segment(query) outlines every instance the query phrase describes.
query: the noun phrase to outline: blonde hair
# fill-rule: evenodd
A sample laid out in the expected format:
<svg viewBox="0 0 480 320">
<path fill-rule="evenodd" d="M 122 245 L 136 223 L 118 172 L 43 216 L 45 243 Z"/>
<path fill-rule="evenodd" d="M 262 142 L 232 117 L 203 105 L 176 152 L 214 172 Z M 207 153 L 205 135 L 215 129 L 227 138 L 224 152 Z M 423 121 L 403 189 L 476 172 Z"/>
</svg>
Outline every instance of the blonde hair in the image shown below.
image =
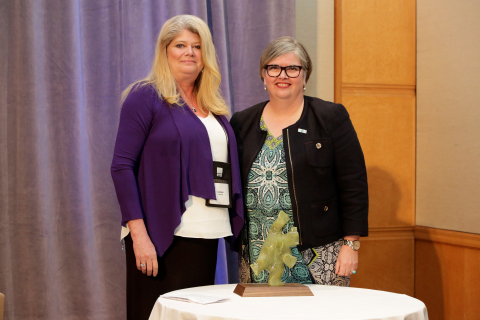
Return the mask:
<svg viewBox="0 0 480 320">
<path fill-rule="evenodd" d="M 270 61 L 283 55 L 292 52 L 298 57 L 301 63 L 302 69 L 304 70 L 306 82 L 308 82 L 310 76 L 313 68 L 311 59 L 308 53 L 303 45 L 299 42 L 293 38 L 288 36 L 284 36 L 276 39 L 269 43 L 265 50 L 264 50 L 260 59 L 260 76 L 263 82 L 264 80 L 264 68 Z"/>
<path fill-rule="evenodd" d="M 195 81 L 194 94 L 197 100 L 197 104 L 203 111 L 208 110 L 217 115 L 229 115 L 228 107 L 221 95 L 220 88 L 221 75 L 218 68 L 217 58 L 210 31 L 206 23 L 199 18 L 191 15 L 178 15 L 166 21 L 161 30 L 157 40 L 152 67 L 147 77 L 128 86 L 122 93 L 122 103 L 134 86 L 138 84 L 140 86 L 149 84 L 154 86 L 160 98 L 165 100 L 170 104 L 178 104 L 182 105 L 185 103 L 180 98 L 179 88 L 170 69 L 167 58 L 167 48 L 174 39 L 183 31 L 187 30 L 199 36 L 201 43 L 203 70 L 199 75 Z"/>
</svg>

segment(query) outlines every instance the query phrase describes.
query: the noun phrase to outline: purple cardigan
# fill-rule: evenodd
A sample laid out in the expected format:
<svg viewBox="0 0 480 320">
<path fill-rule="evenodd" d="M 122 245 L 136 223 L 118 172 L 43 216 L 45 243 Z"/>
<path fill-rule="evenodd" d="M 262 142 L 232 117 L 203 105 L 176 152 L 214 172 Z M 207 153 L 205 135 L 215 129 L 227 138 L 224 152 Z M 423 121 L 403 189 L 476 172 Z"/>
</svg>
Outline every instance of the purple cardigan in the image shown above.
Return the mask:
<svg viewBox="0 0 480 320">
<path fill-rule="evenodd" d="M 122 225 L 133 219 L 144 219 L 148 233 L 159 256 L 163 255 L 173 241 L 174 231 L 181 221 L 181 216 L 186 209 L 185 203 L 190 195 L 208 199 L 215 199 L 215 193 L 213 177 L 213 162 L 208 134 L 202 122 L 189 108 L 176 105 L 172 106 L 158 97 L 157 93 L 151 85 L 134 87 L 123 103 L 112 163 L 111 172 L 122 214 Z M 232 242 L 239 234 L 244 222 L 240 175 L 235 136 L 225 116 L 215 116 L 226 131 L 228 136 L 229 160 L 232 167 L 232 207 L 229 212 L 233 235 Z"/>
</svg>

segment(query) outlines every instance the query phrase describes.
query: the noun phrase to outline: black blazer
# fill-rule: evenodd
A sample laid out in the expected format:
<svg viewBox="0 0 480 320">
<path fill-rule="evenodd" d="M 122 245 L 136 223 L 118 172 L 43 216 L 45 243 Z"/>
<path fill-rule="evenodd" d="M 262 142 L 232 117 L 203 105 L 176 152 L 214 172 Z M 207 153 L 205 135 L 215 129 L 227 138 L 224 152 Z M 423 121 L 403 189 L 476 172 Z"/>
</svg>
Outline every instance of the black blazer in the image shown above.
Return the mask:
<svg viewBox="0 0 480 320">
<path fill-rule="evenodd" d="M 290 195 L 292 202 L 294 224 L 299 229 L 300 239 L 299 251 L 327 244 L 349 235 L 368 236 L 368 189 L 366 169 L 363 153 L 356 133 L 351 122 L 347 111 L 343 105 L 327 102 L 317 98 L 305 96 L 304 107 L 301 117 L 295 124 L 283 129 L 283 137 Z M 263 102 L 234 114 L 230 121 L 237 140 L 244 195 L 246 195 L 247 177 L 252 164 L 264 143 L 267 132 L 260 130 L 260 119 L 267 102 Z"/>
</svg>

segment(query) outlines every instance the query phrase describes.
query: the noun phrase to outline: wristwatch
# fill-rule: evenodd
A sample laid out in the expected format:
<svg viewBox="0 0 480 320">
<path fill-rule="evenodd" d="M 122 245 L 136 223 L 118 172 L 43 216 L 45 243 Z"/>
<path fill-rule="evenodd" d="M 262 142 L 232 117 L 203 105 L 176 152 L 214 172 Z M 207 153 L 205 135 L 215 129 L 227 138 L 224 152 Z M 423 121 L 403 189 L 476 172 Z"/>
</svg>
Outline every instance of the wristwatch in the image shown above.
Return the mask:
<svg viewBox="0 0 480 320">
<path fill-rule="evenodd" d="M 360 241 L 356 240 L 353 241 L 349 240 L 343 239 L 343 245 L 347 245 L 351 247 L 354 251 L 358 251 L 360 247 Z"/>
</svg>

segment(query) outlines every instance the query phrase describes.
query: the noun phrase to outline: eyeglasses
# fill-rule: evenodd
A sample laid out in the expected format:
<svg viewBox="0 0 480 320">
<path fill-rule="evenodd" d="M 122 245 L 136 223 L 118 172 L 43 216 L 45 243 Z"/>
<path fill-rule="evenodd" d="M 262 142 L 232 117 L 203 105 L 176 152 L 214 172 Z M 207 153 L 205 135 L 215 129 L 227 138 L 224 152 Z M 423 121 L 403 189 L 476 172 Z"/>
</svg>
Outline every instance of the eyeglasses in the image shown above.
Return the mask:
<svg viewBox="0 0 480 320">
<path fill-rule="evenodd" d="M 299 76 L 302 69 L 302 67 L 300 66 L 292 65 L 284 67 L 283 67 L 276 65 L 265 65 L 264 68 L 266 69 L 267 73 L 270 77 L 279 77 L 283 70 L 285 73 L 289 78 L 295 78 Z"/>
</svg>

